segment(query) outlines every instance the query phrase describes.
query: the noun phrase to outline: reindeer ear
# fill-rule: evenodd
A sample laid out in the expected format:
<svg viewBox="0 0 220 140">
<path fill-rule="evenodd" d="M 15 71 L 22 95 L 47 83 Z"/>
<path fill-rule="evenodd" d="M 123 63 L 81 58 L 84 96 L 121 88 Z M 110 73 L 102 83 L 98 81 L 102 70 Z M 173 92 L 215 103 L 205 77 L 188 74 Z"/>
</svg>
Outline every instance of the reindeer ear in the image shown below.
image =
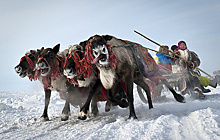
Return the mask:
<svg viewBox="0 0 220 140">
<path fill-rule="evenodd" d="M 102 37 L 104 38 L 106 42 L 112 39 L 113 37 L 109 35 L 103 35 Z"/>
<path fill-rule="evenodd" d="M 40 48 L 42 49 L 37 49 L 37 54 L 40 55 L 41 51 L 45 50 L 44 49 L 44 47 Z"/>
<path fill-rule="evenodd" d="M 84 48 L 85 48 L 88 42 L 88 40 L 81 42 L 78 44 L 83 47 Z"/>
<path fill-rule="evenodd" d="M 34 50 L 30 50 L 30 53 L 34 55 L 36 54 L 36 51 Z"/>
<path fill-rule="evenodd" d="M 60 44 L 58 44 L 52 49 L 55 54 L 57 54 L 58 53 L 60 48 Z"/>
</svg>

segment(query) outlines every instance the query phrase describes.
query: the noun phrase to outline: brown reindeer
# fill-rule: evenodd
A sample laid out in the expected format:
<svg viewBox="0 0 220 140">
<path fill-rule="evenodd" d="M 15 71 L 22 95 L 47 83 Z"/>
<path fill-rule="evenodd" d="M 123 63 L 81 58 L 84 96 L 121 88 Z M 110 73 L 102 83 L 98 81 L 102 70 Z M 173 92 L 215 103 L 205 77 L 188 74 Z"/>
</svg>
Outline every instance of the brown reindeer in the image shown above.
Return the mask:
<svg viewBox="0 0 220 140">
<path fill-rule="evenodd" d="M 85 42 L 86 46 L 86 51 L 88 51 L 85 61 L 90 60 L 99 69 L 101 82 L 104 87 L 109 90 L 109 96 L 114 98 L 115 90 L 117 85 L 116 83 L 123 80 L 126 84 L 127 96 L 129 103 L 129 107 L 130 111 L 129 118 L 137 119 L 135 112 L 133 102 L 133 83 L 134 83 L 143 88 L 147 94 L 149 109 L 153 108 L 150 92 L 148 85 L 144 81 L 145 77 L 146 79 L 148 75 L 144 75 L 144 65 L 136 56 L 136 52 L 135 46 L 127 42 L 108 35 L 104 36 L 95 35 L 91 37 Z M 84 106 L 80 109 L 81 113 L 80 119 L 86 119 L 86 113 L 88 109 L 91 99 L 93 95 L 89 95 L 87 100 Z M 162 79 L 162 81 L 170 90 L 173 94 L 176 100 L 180 102 L 184 102 L 184 97 L 176 93 L 165 79 Z M 149 57 L 151 57 L 149 53 Z"/>
</svg>

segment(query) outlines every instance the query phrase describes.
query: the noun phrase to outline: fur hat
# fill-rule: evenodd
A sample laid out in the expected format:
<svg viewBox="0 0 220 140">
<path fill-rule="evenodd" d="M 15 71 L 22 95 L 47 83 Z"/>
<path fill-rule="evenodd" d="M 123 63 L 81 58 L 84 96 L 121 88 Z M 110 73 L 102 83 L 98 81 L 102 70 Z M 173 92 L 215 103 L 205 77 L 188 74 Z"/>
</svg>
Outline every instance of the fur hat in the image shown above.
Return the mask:
<svg viewBox="0 0 220 140">
<path fill-rule="evenodd" d="M 172 45 L 171 48 L 172 52 L 173 51 L 176 49 L 178 49 L 178 46 L 176 45 Z"/>
<path fill-rule="evenodd" d="M 179 41 L 178 44 L 178 50 L 183 50 L 181 49 L 180 48 L 180 44 L 183 43 L 185 44 L 186 48 L 184 49 L 187 49 L 187 46 L 185 41 Z"/>
</svg>

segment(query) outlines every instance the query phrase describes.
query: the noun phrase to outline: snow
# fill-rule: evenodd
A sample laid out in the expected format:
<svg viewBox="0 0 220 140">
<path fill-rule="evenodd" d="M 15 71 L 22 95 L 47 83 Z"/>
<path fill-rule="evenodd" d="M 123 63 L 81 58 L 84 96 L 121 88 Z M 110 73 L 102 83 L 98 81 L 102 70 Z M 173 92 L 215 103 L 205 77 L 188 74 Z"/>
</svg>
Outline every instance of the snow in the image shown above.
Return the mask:
<svg viewBox="0 0 220 140">
<path fill-rule="evenodd" d="M 148 104 L 144 104 L 138 97 L 136 89 L 134 89 L 135 100 L 134 103 L 138 120 L 126 120 L 128 116 L 129 110 L 115 107 L 109 112 L 104 112 L 105 102 L 99 102 L 99 117 L 90 117 L 83 121 L 76 118 L 79 112 L 79 108 L 71 107 L 71 115 L 68 121 L 61 121 L 61 112 L 65 102 L 61 100 L 57 92 L 52 92 L 52 94 L 48 112 L 50 120 L 48 121 L 44 121 L 39 117 L 42 115 L 44 107 L 44 92 L 0 92 L 0 139 L 23 139 L 21 140 L 30 139 L 76 139 L 99 140 L 97 139 L 106 140 L 112 139 L 119 140 L 117 139 L 135 140 L 133 139 L 144 140 L 162 139 L 169 140 L 197 140 L 220 139 L 220 87 L 215 88 L 210 88 L 212 92 L 207 94 L 206 100 L 192 100 L 189 95 L 185 95 L 186 103 L 180 103 L 174 100 L 174 99 L 170 92 L 164 91 L 162 95 L 166 95 L 166 98 L 154 101 L 154 108 L 150 110 L 148 108 Z"/>
</svg>

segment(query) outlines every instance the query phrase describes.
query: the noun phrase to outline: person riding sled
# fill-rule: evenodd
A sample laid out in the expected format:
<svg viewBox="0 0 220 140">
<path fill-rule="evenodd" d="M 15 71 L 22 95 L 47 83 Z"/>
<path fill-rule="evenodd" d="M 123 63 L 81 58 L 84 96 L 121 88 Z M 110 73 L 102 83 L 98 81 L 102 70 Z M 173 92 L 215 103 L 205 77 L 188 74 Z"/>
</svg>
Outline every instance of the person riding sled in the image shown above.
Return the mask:
<svg viewBox="0 0 220 140">
<path fill-rule="evenodd" d="M 199 75 L 200 73 L 199 81 L 200 79 L 201 88 L 204 94 L 205 93 L 212 92 L 208 89 L 203 88 L 208 86 L 208 85 L 214 88 L 216 88 L 217 84 L 217 80 L 216 78 L 212 80 L 203 76 L 201 76 L 200 72 Z M 178 47 L 177 45 L 173 45 L 172 44 L 171 49 L 174 53 L 178 53 Z M 172 55 L 171 58 L 171 64 L 174 65 L 175 65 L 175 60 L 178 58 L 174 55 Z M 173 66 L 172 69 L 174 69 Z"/>
<path fill-rule="evenodd" d="M 200 65 L 200 60 L 198 56 L 195 52 L 191 51 L 188 50 L 185 41 L 179 41 L 178 46 L 178 52 L 180 57 L 185 59 L 187 62 L 182 59 L 179 59 L 175 62 L 180 66 L 181 66 L 183 72 L 186 72 L 189 76 L 189 81 L 191 84 L 194 90 L 198 92 L 200 98 L 205 98 L 205 96 L 202 91 L 200 83 L 200 74 L 196 68 Z M 187 92 L 187 88 L 185 79 L 183 78 L 182 84 L 182 88 L 181 93 L 184 94 Z"/>
<path fill-rule="evenodd" d="M 171 63 L 171 59 L 169 53 L 169 47 L 167 46 L 161 46 L 160 45 L 159 50 L 156 54 L 156 56 L 155 60 L 158 65 L 160 69 L 160 72 L 163 74 L 170 74 L 172 71 Z"/>
</svg>

